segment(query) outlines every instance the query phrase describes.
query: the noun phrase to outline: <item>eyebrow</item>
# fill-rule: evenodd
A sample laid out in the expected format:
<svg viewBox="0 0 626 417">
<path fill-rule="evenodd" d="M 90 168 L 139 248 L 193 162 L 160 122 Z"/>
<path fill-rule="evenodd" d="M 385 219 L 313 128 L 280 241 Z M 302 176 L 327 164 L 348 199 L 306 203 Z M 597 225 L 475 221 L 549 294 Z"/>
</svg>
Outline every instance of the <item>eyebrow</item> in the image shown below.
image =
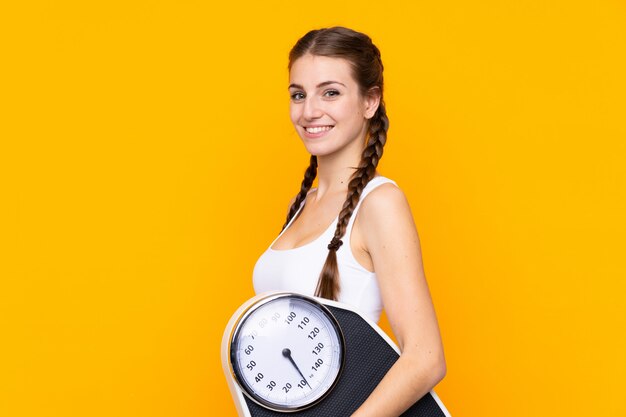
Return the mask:
<svg viewBox="0 0 626 417">
<path fill-rule="evenodd" d="M 316 88 L 320 88 L 330 84 L 339 84 L 345 87 L 347 86 L 341 82 L 329 80 L 331 81 L 325 81 L 317 85 Z M 293 88 L 304 89 L 301 85 L 297 84 L 290 84 L 288 88 L 289 89 Z"/>
</svg>

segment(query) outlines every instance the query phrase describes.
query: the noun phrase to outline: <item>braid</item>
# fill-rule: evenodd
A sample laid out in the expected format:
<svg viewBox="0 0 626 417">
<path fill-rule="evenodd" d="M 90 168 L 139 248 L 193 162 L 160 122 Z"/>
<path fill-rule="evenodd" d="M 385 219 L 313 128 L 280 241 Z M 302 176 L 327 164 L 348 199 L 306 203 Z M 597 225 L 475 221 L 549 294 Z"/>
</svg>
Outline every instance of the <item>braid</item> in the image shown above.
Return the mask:
<svg viewBox="0 0 626 417">
<path fill-rule="evenodd" d="M 317 174 L 317 156 L 312 155 L 310 159 L 310 164 L 305 171 L 304 178 L 301 184 L 301 188 L 299 192 L 289 210 L 286 221 L 282 228 L 284 230 L 289 223 L 292 218 L 298 210 L 301 204 L 305 199 L 307 194 L 310 189 Z"/>
<path fill-rule="evenodd" d="M 349 221 L 365 187 L 374 176 L 379 162 L 382 156 L 387 137 L 389 122 L 382 97 L 376 113 L 369 121 L 369 140 L 362 153 L 361 162 L 349 181 L 347 196 L 339 216 L 334 236 L 328 246 L 329 252 L 321 272 L 315 295 L 328 299 L 337 300 L 339 292 L 339 273 L 337 263 L 336 252 L 343 243 L 341 239 L 344 235 Z"/>
</svg>

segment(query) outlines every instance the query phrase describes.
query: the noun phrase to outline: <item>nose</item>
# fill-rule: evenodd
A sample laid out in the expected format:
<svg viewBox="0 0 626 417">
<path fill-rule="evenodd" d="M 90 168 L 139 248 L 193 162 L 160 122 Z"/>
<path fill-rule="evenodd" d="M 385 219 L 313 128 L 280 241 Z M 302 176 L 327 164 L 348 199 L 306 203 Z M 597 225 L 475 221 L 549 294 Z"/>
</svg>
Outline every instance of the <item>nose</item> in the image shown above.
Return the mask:
<svg viewBox="0 0 626 417">
<path fill-rule="evenodd" d="M 302 114 L 305 120 L 313 120 L 321 117 L 323 114 L 322 110 L 318 102 L 315 97 L 305 98 L 304 106 Z"/>
</svg>

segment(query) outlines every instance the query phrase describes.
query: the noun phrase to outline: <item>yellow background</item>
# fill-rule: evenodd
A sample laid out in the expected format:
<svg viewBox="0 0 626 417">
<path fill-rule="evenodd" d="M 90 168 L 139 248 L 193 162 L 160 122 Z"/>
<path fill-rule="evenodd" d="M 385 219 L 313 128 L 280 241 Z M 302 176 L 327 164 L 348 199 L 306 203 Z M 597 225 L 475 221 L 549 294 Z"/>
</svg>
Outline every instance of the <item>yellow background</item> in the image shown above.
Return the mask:
<svg viewBox="0 0 626 417">
<path fill-rule="evenodd" d="M 626 190 L 626 7 L 622 1 L 544 1 L 338 2 L 333 0 L 302 2 L 107 1 L 5 2 L 0 6 L 0 220 L 0 416 L 235 416 L 221 369 L 218 349 L 222 331 L 233 310 L 253 294 L 251 279 L 253 264 L 281 228 L 288 201 L 297 190 L 308 158 L 288 120 L 287 53 L 295 41 L 309 29 L 339 24 L 367 32 L 381 49 L 386 69 L 386 97 L 391 125 L 381 173 L 397 181 L 409 198 L 422 242 L 425 266 L 444 341 L 449 373 L 436 389 L 453 416 L 625 416 L 626 337 L 625 282 Z"/>
</svg>

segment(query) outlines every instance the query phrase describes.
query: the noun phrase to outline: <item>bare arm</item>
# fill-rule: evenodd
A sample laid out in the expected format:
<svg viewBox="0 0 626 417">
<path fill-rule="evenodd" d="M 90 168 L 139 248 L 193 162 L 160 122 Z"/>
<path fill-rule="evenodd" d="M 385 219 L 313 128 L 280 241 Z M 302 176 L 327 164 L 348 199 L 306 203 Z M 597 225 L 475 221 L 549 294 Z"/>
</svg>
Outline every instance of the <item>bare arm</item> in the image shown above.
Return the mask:
<svg viewBox="0 0 626 417">
<path fill-rule="evenodd" d="M 368 398 L 352 417 L 397 417 L 433 388 L 445 376 L 446 368 L 442 343 L 433 305 L 424 273 L 419 239 L 408 202 L 400 189 L 390 184 L 377 188 L 364 200 L 360 211 L 361 223 L 368 226 L 361 229 L 365 248 L 371 257 L 378 279 L 385 310 L 401 351 L 400 357 Z"/>
</svg>

